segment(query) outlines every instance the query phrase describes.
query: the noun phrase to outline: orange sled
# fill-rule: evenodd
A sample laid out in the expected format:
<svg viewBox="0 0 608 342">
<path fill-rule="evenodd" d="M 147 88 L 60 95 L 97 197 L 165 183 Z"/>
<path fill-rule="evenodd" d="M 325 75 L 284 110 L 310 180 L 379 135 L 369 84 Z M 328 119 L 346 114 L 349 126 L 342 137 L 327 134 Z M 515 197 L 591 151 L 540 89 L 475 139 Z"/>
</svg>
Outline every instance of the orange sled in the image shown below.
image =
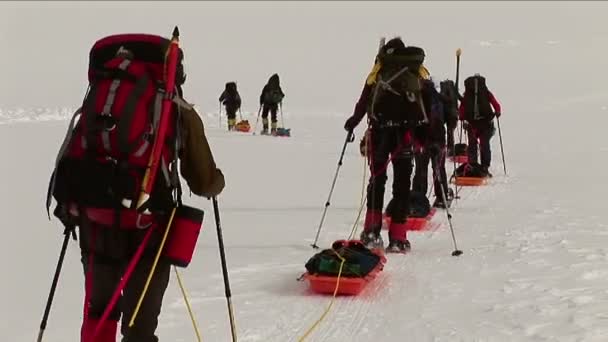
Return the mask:
<svg viewBox="0 0 608 342">
<path fill-rule="evenodd" d="M 357 278 L 343 277 L 339 277 L 339 285 L 338 282 L 338 277 L 315 275 L 306 272 L 303 278 L 308 280 L 312 291 L 319 294 L 326 294 L 333 295 L 334 291 L 336 291 L 336 286 L 338 286 L 336 294 L 339 295 L 358 295 L 365 288 L 367 284 L 374 280 L 382 270 L 387 260 L 382 250 L 371 250 L 381 258 L 380 261 L 373 270 L 364 277 Z"/>
<path fill-rule="evenodd" d="M 408 231 L 421 231 L 425 229 L 432 218 L 436 212 L 436 208 L 432 207 L 429 213 L 426 217 L 408 217 L 406 222 L 406 226 Z M 391 217 L 385 214 L 383 219 L 384 223 L 383 228 L 387 229 L 391 222 Z"/>
<path fill-rule="evenodd" d="M 239 121 L 235 126 L 236 131 L 243 132 L 249 132 L 251 128 L 250 124 L 249 124 L 248 120 L 241 120 L 243 121 Z"/>
<path fill-rule="evenodd" d="M 469 177 L 455 176 L 453 180 L 452 181 L 453 183 L 459 186 L 480 186 L 486 184 L 488 178 L 484 177 Z"/>
</svg>

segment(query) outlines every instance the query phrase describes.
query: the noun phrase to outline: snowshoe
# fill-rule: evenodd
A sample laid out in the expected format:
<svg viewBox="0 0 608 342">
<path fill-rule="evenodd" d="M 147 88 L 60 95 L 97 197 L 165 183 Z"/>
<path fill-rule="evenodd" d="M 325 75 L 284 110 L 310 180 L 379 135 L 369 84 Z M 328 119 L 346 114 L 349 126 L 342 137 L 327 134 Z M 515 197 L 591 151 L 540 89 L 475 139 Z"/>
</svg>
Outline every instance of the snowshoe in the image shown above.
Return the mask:
<svg viewBox="0 0 608 342">
<path fill-rule="evenodd" d="M 381 236 L 379 232 L 373 231 L 363 231 L 361 234 L 360 239 L 364 246 L 369 249 L 382 249 L 384 248 L 384 244 Z"/>
<path fill-rule="evenodd" d="M 399 253 L 404 254 L 408 253 L 411 249 L 411 245 L 409 241 L 408 240 L 402 241 L 395 240 L 391 240 L 386 250 L 387 253 Z"/>
</svg>

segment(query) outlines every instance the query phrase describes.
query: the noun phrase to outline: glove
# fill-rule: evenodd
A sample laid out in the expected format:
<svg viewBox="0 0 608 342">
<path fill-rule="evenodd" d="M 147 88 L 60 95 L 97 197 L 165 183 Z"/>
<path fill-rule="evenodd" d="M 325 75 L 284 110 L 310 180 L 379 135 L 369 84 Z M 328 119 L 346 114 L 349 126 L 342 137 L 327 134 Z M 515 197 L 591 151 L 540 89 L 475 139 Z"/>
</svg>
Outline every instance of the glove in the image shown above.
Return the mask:
<svg viewBox="0 0 608 342">
<path fill-rule="evenodd" d="M 496 112 L 495 114 L 496 118 L 498 118 L 502 115 L 501 114 L 500 112 Z"/>
<path fill-rule="evenodd" d="M 462 123 L 463 129 L 468 131 L 470 126 L 469 122 L 467 121 L 463 121 Z"/>
<path fill-rule="evenodd" d="M 360 121 L 360 119 L 354 116 L 350 116 L 346 121 L 344 125 L 345 130 L 349 132 L 354 130 L 359 123 Z"/>
</svg>

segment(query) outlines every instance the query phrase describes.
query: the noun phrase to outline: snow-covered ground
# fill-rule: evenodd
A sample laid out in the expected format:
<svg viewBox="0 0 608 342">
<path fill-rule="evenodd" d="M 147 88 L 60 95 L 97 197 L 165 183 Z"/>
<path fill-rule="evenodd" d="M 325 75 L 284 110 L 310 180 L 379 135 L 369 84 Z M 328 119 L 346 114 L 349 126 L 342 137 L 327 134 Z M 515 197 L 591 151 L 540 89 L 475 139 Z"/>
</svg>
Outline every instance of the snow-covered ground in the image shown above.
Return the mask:
<svg viewBox="0 0 608 342">
<path fill-rule="evenodd" d="M 393 341 L 407 336 L 416 341 L 601 341 L 608 338 L 607 290 L 608 272 L 608 232 L 603 197 L 607 190 L 601 176 L 608 144 L 602 137 L 603 125 L 571 124 L 570 131 L 578 137 L 576 143 L 555 133 L 530 141 L 548 115 L 564 122 L 570 113 L 567 107 L 550 113 L 530 112 L 527 117 L 506 112 L 502 124 L 509 177 L 503 176 L 497 136 L 494 140 L 494 178 L 488 186 L 462 189 L 462 198 L 453 208 L 453 222 L 462 257 L 451 257 L 452 243 L 444 213 L 437 214 L 433 220 L 441 225 L 437 231 L 410 233 L 414 251 L 406 256 L 390 256 L 384 273 L 357 298 L 339 298 L 330 313 L 309 339 L 315 341 Z M 226 192 L 219 198 L 238 330 L 241 341 L 296 341 L 321 314 L 330 298 L 311 294 L 306 283 L 295 281 L 314 252 L 309 246 L 317 227 L 345 133 L 341 130 L 342 118 L 313 116 L 303 119 L 286 115 L 286 126 L 293 128 L 292 138 L 275 138 L 225 132 L 217 126 L 217 116 L 205 116 L 210 143 L 227 180 Z M 42 209 L 50 165 L 66 124 L 65 120 L 0 125 L 2 155 L 20 155 L 4 165 L 2 188 L 11 190 L 2 197 L 2 216 L 7 223 L 0 253 L 4 271 L 0 300 L 3 304 L 0 341 L 32 341 L 40 319 L 62 237 L 58 221 L 48 222 Z M 188 197 L 187 201 L 208 211 L 195 260 L 183 274 L 205 341 L 228 341 L 229 329 L 216 236 L 210 201 Z M 321 237 L 321 247 L 349 235 L 358 208 L 363 171 L 356 144 L 350 144 Z M 46 335 L 46 341 L 76 341 L 80 317 L 82 285 L 77 245 L 71 244 Z M 163 341 L 193 341 L 194 335 L 174 277 L 166 297 L 159 333 Z M 574 133 L 585 128 L 586 134 Z"/>
<path fill-rule="evenodd" d="M 297 341 L 321 315 L 331 298 L 311 294 L 306 283 L 295 280 L 305 271 L 304 264 L 315 252 L 311 247 L 345 136 L 343 121 L 351 113 L 380 36 L 396 34 L 427 48 L 429 70 L 438 78 L 453 77 L 453 51 L 463 47 L 463 77 L 478 71 L 484 73 L 504 108 L 501 121 L 508 175 L 503 174 L 497 134 L 493 140 L 493 179 L 487 186 L 464 189 L 453 209 L 453 224 L 462 257 L 451 257 L 452 242 L 444 211 L 433 218 L 437 231 L 410 233 L 413 249 L 410 255 L 391 255 L 381 276 L 358 297 L 337 299 L 332 309 L 308 340 L 318 341 L 608 341 L 608 215 L 606 211 L 608 143 L 605 132 L 608 126 L 607 89 L 605 4 L 503 4 L 383 3 L 390 13 L 372 4 L 342 2 L 328 5 L 284 4 L 181 4 L 189 77 L 186 93 L 199 106 L 216 160 L 226 177 L 227 186 L 219 200 L 239 341 Z M 167 4 L 151 4 L 146 16 L 129 21 L 128 12 L 114 11 L 111 4 L 95 4 L 98 16 L 117 15 L 115 30 L 82 11 L 83 4 L 53 6 L 49 4 L 3 5 L 1 45 L 12 47 L 0 63 L 0 155 L 4 157 L 0 181 L 0 216 L 4 222 L 0 244 L 0 341 L 23 342 L 35 340 L 62 239 L 60 223 L 47 219 L 44 207 L 48 178 L 71 111 L 79 102 L 85 87 L 86 54 L 93 40 L 105 34 L 126 31 L 169 31 L 174 22 L 147 23 L 146 18 L 163 18 Z M 195 259 L 182 273 L 204 341 L 230 341 L 230 332 L 211 201 L 192 197 L 185 202 L 205 209 L 206 216 Z M 291 139 L 229 133 L 219 127 L 215 102 L 227 78 L 244 79 L 245 116 L 254 125 L 256 96 L 267 77 L 277 68 L 286 81 L 285 125 L 293 129 Z M 349 145 L 319 244 L 323 247 L 350 234 L 360 204 L 363 167 L 357 144 L 364 127 L 358 127 L 356 143 Z M 82 308 L 83 282 L 77 245 L 71 241 L 45 337 L 46 342 L 77 341 Z M 195 337 L 174 276 L 165 298 L 158 334 L 162 341 L 195 341 Z M 271 22 L 283 28 L 282 36 L 293 38 L 278 45 L 262 39 L 276 29 Z M 213 24 L 224 29 L 223 35 L 201 35 L 198 42 L 187 32 L 212 32 Z M 59 50 L 66 54 L 43 65 L 36 58 Z M 473 30 L 464 24 L 459 30 L 441 28 L 441 22 L 453 28 L 467 20 L 480 20 Z M 423 18 L 430 18 L 439 31 L 422 32 Z M 388 15 L 379 25 L 369 25 L 368 16 L 377 17 Z M 54 39 L 72 33 L 75 24 L 80 32 L 69 39 Z M 242 23 L 226 27 L 222 22 L 229 17 Z M 394 25 L 401 13 L 408 19 Z M 29 65 L 28 73 L 14 66 Z M 34 25 L 46 16 L 47 25 Z M 47 12 L 36 9 L 48 5 Z"/>
</svg>

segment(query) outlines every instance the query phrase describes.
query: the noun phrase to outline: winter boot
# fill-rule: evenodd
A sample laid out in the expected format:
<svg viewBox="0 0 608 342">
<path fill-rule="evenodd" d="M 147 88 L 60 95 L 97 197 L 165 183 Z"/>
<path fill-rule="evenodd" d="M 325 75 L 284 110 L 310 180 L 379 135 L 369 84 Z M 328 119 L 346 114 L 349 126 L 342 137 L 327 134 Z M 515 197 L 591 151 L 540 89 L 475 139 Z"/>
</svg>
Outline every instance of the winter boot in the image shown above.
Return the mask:
<svg viewBox="0 0 608 342">
<path fill-rule="evenodd" d="M 116 338 L 117 328 L 118 322 L 110 319 L 106 320 L 100 328 L 97 337 L 93 340 L 95 331 L 97 328 L 100 319 L 90 318 L 85 318 L 81 328 L 81 342 L 116 342 Z"/>
<path fill-rule="evenodd" d="M 433 207 L 436 208 L 445 209 L 446 207 L 446 205 L 442 198 L 438 197 L 436 197 L 435 202 L 434 200 Z"/>
<path fill-rule="evenodd" d="M 365 230 L 361 233 L 360 238 L 361 242 L 366 248 L 371 249 L 383 249 L 384 245 L 383 240 L 380 234 L 380 230 L 375 230 L 365 231 Z"/>
<path fill-rule="evenodd" d="M 386 252 L 391 253 L 407 253 L 411 248 L 409 241 L 407 239 L 407 227 L 405 222 L 401 223 L 391 222 L 389 229 L 389 246 L 387 247 Z"/>
<path fill-rule="evenodd" d="M 398 240 L 390 240 L 389 243 L 388 247 L 386 248 L 386 252 L 389 253 L 399 253 L 404 254 L 408 253 L 411 249 L 410 241 L 406 240 L 402 241 Z"/>
<path fill-rule="evenodd" d="M 360 238 L 362 242 L 366 247 L 370 249 L 379 248 L 383 248 L 384 245 L 380 233 L 382 226 L 382 212 L 378 210 L 368 209 L 366 215 L 364 225 L 364 230 L 361 234 Z"/>
<path fill-rule="evenodd" d="M 234 131 L 235 129 L 236 119 L 228 119 L 228 131 Z"/>
<path fill-rule="evenodd" d="M 482 166 L 481 168 L 481 172 L 483 177 L 487 177 L 490 178 L 494 176 L 489 172 L 489 167 L 487 166 Z"/>
<path fill-rule="evenodd" d="M 443 200 L 443 196 L 439 197 L 436 197 L 436 198 L 433 204 L 433 207 L 443 209 L 451 207 L 451 203 L 453 202 L 454 197 L 454 193 L 453 189 L 449 188 L 447 190 L 447 207 Z"/>
</svg>

